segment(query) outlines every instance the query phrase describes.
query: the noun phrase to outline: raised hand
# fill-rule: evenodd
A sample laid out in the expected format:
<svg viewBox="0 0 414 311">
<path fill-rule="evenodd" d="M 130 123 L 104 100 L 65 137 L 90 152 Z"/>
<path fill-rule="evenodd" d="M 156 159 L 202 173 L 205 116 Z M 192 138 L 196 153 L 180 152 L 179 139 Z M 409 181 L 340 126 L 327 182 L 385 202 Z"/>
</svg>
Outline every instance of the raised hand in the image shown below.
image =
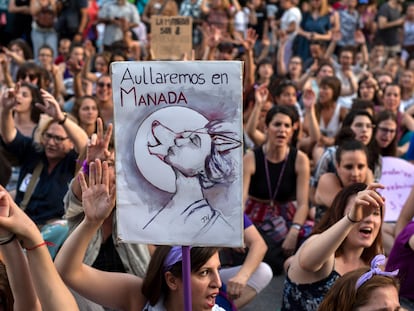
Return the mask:
<svg viewBox="0 0 414 311">
<path fill-rule="evenodd" d="M 379 209 L 383 209 L 385 200 L 377 191 L 377 189 L 383 189 L 384 187 L 383 185 L 376 183 L 368 185 L 367 189 L 358 193 L 356 197 L 355 202 L 353 206 L 349 212 L 348 217 L 355 222 L 359 222 Z"/>
<path fill-rule="evenodd" d="M 2 48 L 4 53 L 9 57 L 13 58 L 17 58 L 18 57 L 17 53 L 13 51 L 6 47 L 4 47 Z"/>
<path fill-rule="evenodd" d="M 36 107 L 51 117 L 55 120 L 59 121 L 63 120 L 65 116 L 64 115 L 59 105 L 59 104 L 52 94 L 43 89 L 40 90 L 44 104 L 36 103 Z"/>
<path fill-rule="evenodd" d="M 23 242 L 23 247 L 30 247 L 37 244 L 43 240 L 39 230 L 32 220 L 28 217 L 26 213 L 18 207 L 7 191 L 0 185 L 0 226 L 2 235 L 6 232 L 12 233 L 16 234 L 18 239 Z"/>
<path fill-rule="evenodd" d="M 246 38 L 241 42 L 246 51 L 250 51 L 253 50 L 255 44 L 257 39 L 258 39 L 258 36 L 256 32 L 253 28 L 249 28 L 247 29 Z"/>
<path fill-rule="evenodd" d="M 92 135 L 87 147 L 87 151 L 86 160 L 89 163 L 95 159 L 106 160 L 110 157 L 111 153 L 108 149 L 112 134 L 112 130 L 113 128 L 112 124 L 109 124 L 105 134 L 103 128 L 103 122 L 101 118 L 97 118 L 97 132 Z"/>
<path fill-rule="evenodd" d="M 262 106 L 266 103 L 269 93 L 269 91 L 266 85 L 264 84 L 262 84 L 255 89 L 255 101 L 258 105 Z"/>
<path fill-rule="evenodd" d="M 316 95 L 314 91 L 310 88 L 305 90 L 302 96 L 302 101 L 304 105 L 305 109 L 310 109 L 315 106 L 316 102 Z"/>
<path fill-rule="evenodd" d="M 203 34 L 206 38 L 207 45 L 211 48 L 213 48 L 217 47 L 220 42 L 222 38 L 221 30 L 214 26 L 209 26 L 206 24 L 204 24 L 202 29 L 203 33 Z"/>
<path fill-rule="evenodd" d="M 85 58 L 92 58 L 96 53 L 96 49 L 93 44 L 91 40 L 87 39 L 84 43 L 85 54 Z"/>
<path fill-rule="evenodd" d="M 280 30 L 277 32 L 278 34 L 279 43 L 282 45 L 285 45 L 286 44 L 288 40 L 288 36 L 286 32 L 282 30 Z"/>
<path fill-rule="evenodd" d="M 82 191 L 82 199 L 85 215 L 86 216 L 85 220 L 94 223 L 102 223 L 111 213 L 115 205 L 114 203 L 115 199 L 115 187 L 113 186 L 109 187 L 109 182 L 108 163 L 104 161 L 102 164 L 98 159 L 90 164 L 89 171 L 89 185 L 86 183 L 85 176 L 82 172 L 79 175 L 79 181 Z"/>
<path fill-rule="evenodd" d="M 310 73 L 312 73 L 313 76 L 315 72 L 316 73 L 319 67 L 319 63 L 317 59 L 316 58 L 312 64 L 309 69 Z"/>
<path fill-rule="evenodd" d="M 13 109 L 16 105 L 16 101 L 15 96 L 17 93 L 19 85 L 17 83 L 16 86 L 14 89 L 12 88 L 4 90 L 1 95 L 0 102 L 0 108 L 1 108 L 6 111 L 9 111 Z"/>
</svg>

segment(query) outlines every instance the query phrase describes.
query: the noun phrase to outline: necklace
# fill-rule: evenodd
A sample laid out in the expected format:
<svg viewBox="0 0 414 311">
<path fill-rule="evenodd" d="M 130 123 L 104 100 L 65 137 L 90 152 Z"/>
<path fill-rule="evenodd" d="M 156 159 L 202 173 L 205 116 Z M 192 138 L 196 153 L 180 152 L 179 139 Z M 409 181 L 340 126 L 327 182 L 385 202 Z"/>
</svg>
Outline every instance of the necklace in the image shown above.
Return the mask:
<svg viewBox="0 0 414 311">
<path fill-rule="evenodd" d="M 270 175 L 268 166 L 268 162 L 266 158 L 266 154 L 264 148 L 263 146 L 264 162 L 267 182 L 268 192 L 269 192 L 270 204 L 271 207 L 274 207 L 274 202 L 280 187 L 282 178 L 286 167 L 288 155 L 289 153 L 287 149 L 286 154 L 284 161 L 283 159 L 283 165 L 280 172 L 277 184 L 274 191 L 272 196 L 271 186 Z"/>
</svg>

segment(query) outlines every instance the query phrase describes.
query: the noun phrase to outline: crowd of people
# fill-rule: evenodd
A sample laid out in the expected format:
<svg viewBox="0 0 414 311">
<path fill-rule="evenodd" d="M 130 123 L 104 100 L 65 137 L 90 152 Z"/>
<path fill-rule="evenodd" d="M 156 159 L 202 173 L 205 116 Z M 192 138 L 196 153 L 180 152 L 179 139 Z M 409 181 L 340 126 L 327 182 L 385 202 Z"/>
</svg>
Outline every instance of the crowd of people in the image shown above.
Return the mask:
<svg viewBox="0 0 414 311">
<path fill-rule="evenodd" d="M 414 310 L 413 280 L 414 228 L 414 186 L 395 222 L 383 221 L 388 199 L 382 196 L 383 157 L 395 157 L 414 162 L 414 3 L 397 0 L 310 0 L 87 0 L 7 0 L 0 7 L 0 308 L 8 310 L 184 310 L 182 258 L 181 247 L 117 242 L 115 150 L 112 132 L 114 116 L 110 64 L 115 61 L 156 61 L 151 40 L 151 16 L 192 16 L 193 55 L 184 54 L 181 60 L 243 60 L 243 161 L 244 249 L 191 247 L 192 310 L 238 310 L 249 304 L 270 282 L 274 275 L 285 274 L 281 310 Z"/>
</svg>

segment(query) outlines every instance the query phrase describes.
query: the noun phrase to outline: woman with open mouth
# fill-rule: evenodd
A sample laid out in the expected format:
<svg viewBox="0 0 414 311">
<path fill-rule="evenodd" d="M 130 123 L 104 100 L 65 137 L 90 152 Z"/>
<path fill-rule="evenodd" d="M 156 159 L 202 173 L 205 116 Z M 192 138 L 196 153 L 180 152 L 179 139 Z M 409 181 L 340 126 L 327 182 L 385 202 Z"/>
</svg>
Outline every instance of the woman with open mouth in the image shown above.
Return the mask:
<svg viewBox="0 0 414 311">
<path fill-rule="evenodd" d="M 384 214 L 384 198 L 376 191 L 384 187 L 378 183 L 367 186 L 363 183 L 355 183 L 343 189 L 336 197 L 331 207 L 319 224 L 315 227 L 312 235 L 302 245 L 290 261 L 284 287 L 282 310 L 317 310 L 326 293 L 330 289 L 337 279 L 346 273 L 368 265 L 375 256 L 383 252 L 382 245 L 382 237 L 380 233 Z"/>
<path fill-rule="evenodd" d="M 79 179 L 82 190 L 83 205 L 85 212 L 85 218 L 64 243 L 55 261 L 58 270 L 66 284 L 84 297 L 104 306 L 119 310 L 135 311 L 140 310 L 157 311 L 185 310 L 183 297 L 185 292 L 182 274 L 182 254 L 181 247 L 158 246 L 153 255 L 144 279 L 131 274 L 101 271 L 83 263 L 84 256 L 90 241 L 114 207 L 115 193 L 114 188 L 109 186 L 108 163 L 97 160 L 90 165 L 89 174 L 89 184 L 86 183 L 85 176 L 81 172 Z M 191 262 L 191 279 L 192 311 L 224 311 L 215 302 L 222 284 L 219 274 L 220 262 L 217 248 L 192 247 L 190 252 Z"/>
</svg>

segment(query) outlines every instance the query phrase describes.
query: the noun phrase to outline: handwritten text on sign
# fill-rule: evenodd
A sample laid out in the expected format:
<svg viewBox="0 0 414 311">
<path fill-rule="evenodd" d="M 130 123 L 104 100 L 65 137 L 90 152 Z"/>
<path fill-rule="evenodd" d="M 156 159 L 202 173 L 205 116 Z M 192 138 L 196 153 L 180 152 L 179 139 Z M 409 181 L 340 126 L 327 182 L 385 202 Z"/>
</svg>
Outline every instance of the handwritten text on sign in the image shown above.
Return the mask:
<svg viewBox="0 0 414 311">
<path fill-rule="evenodd" d="M 414 165 L 402 159 L 391 157 L 383 157 L 382 172 L 380 183 L 384 185 L 385 189 L 380 192 L 386 199 L 385 221 L 396 221 L 398 218 L 404 204 L 414 185 Z"/>
<path fill-rule="evenodd" d="M 151 44 L 153 56 L 155 59 L 166 60 L 177 60 L 182 59 L 185 52 L 189 58 L 190 57 L 192 48 L 192 21 L 191 17 L 177 16 L 172 17 L 162 16 L 151 16 Z"/>
<path fill-rule="evenodd" d="M 147 67 L 143 67 L 138 71 L 133 71 L 128 68 L 123 73 L 120 84 L 120 104 L 122 108 L 127 103 L 133 103 L 136 107 L 140 106 L 144 106 L 168 104 L 189 104 L 184 91 L 153 92 L 153 93 L 146 92 L 142 85 L 157 85 L 164 86 L 168 85 L 181 86 L 191 86 L 211 84 L 212 85 L 229 85 L 229 79 L 228 73 L 212 73 L 210 76 L 203 72 L 190 72 L 186 73 L 168 72 L 159 72 L 151 66 Z"/>
</svg>

